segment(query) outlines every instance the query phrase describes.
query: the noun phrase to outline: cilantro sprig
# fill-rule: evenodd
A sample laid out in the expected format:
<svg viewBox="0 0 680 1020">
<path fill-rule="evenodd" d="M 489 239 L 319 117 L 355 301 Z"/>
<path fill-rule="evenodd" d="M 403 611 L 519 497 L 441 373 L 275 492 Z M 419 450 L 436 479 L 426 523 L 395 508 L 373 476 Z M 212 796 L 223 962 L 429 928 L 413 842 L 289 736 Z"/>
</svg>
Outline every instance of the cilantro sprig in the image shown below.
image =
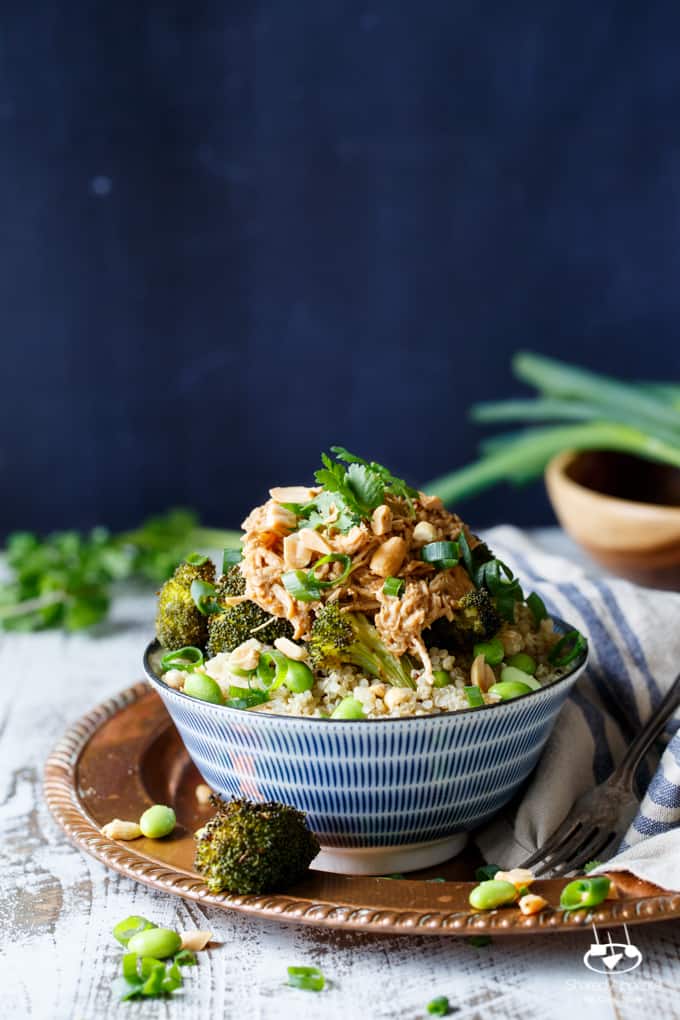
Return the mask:
<svg viewBox="0 0 680 1020">
<path fill-rule="evenodd" d="M 289 506 L 303 521 L 302 527 L 332 527 L 344 533 L 363 519 L 369 518 L 374 510 L 384 502 L 387 495 L 405 498 L 409 511 L 413 515 L 413 501 L 418 495 L 417 491 L 377 462 L 369 462 L 339 446 L 332 446 L 331 451 L 335 456 L 335 461 L 325 452 L 321 457 L 323 467 L 315 472 L 315 479 L 323 490 L 316 498 L 303 506 Z"/>
</svg>

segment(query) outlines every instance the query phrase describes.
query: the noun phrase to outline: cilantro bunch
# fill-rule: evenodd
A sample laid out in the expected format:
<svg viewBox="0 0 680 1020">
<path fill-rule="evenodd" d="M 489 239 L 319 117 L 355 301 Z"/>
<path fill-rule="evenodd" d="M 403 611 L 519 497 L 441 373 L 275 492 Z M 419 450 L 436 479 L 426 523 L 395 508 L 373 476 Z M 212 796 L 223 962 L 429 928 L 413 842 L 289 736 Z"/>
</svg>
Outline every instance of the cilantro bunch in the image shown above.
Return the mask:
<svg viewBox="0 0 680 1020">
<path fill-rule="evenodd" d="M 232 547 L 239 545 L 240 536 L 236 532 L 215 531 L 200 527 L 196 515 L 186 510 L 176 509 L 159 516 L 151 517 L 135 530 L 117 535 L 102 526 L 88 532 L 62 531 L 42 538 L 32 532 L 17 532 L 8 537 L 5 552 L 10 578 L 0 585 L 0 627 L 6 630 L 32 631 L 58 627 L 71 631 L 88 628 L 106 617 L 110 605 L 112 589 L 117 581 L 142 579 L 160 584 L 169 577 L 178 563 L 195 548 Z"/>
</svg>

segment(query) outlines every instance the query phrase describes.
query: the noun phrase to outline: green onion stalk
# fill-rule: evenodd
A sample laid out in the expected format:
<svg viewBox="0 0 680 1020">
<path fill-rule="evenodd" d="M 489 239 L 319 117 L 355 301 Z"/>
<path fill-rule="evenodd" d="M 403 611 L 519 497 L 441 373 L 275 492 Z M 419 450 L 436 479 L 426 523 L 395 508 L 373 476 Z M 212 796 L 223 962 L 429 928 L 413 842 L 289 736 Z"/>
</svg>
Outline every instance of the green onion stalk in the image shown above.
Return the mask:
<svg viewBox="0 0 680 1020">
<path fill-rule="evenodd" d="M 540 394 L 535 400 L 521 399 L 479 404 L 472 408 L 471 419 L 484 424 L 527 422 L 535 424 L 519 432 L 501 433 L 481 443 L 482 456 L 478 461 L 428 482 L 423 488 L 449 504 L 471 496 L 503 480 L 521 484 L 540 476 L 551 457 L 565 450 L 601 450 L 622 452 L 680 468 L 680 387 L 672 384 L 625 383 L 530 353 L 521 353 L 514 358 L 513 367 L 518 378 L 536 387 Z"/>
</svg>

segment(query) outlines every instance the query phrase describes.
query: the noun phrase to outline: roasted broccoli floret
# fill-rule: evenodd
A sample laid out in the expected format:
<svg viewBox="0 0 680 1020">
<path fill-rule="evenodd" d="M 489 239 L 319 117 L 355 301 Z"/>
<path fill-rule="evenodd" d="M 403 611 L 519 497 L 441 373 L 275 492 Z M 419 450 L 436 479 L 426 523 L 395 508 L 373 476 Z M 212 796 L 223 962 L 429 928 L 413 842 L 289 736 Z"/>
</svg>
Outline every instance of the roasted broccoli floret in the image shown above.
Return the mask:
<svg viewBox="0 0 680 1020">
<path fill-rule="evenodd" d="M 470 648 L 473 644 L 491 638 L 501 627 L 501 620 L 489 592 L 484 589 L 475 589 L 466 593 L 459 601 L 452 620 L 442 618 L 434 622 L 430 628 L 422 634 L 427 646 L 447 649 Z"/>
<path fill-rule="evenodd" d="M 357 666 L 365 672 L 395 686 L 416 688 L 411 675 L 413 664 L 407 655 L 398 658 L 388 651 L 375 628 L 362 613 L 342 612 L 336 603 L 329 603 L 319 610 L 316 616 L 308 645 L 311 660 L 315 668 L 329 671 L 345 664 Z"/>
<path fill-rule="evenodd" d="M 198 832 L 195 861 L 195 868 L 204 878 L 211 892 L 226 891 L 241 894 L 255 894 L 284 889 L 301 879 L 320 849 L 318 840 L 307 826 L 304 813 L 294 808 L 276 802 L 256 803 L 240 799 L 225 804 L 215 797 L 218 813 Z"/>
<path fill-rule="evenodd" d="M 247 600 L 232 606 L 226 606 L 222 612 L 211 614 L 208 620 L 208 632 L 207 655 L 213 656 L 221 652 L 230 652 L 251 637 L 255 637 L 264 644 L 272 644 L 279 637 L 292 638 L 293 628 L 289 621 L 272 615 L 251 601 Z M 216 599 L 242 595 L 245 591 L 245 580 L 237 564 L 220 578 L 216 585 Z"/>
<path fill-rule="evenodd" d="M 191 585 L 194 580 L 202 580 L 211 583 L 215 576 L 215 565 L 206 557 L 192 557 L 179 564 L 171 578 L 165 582 L 158 593 L 158 608 L 156 620 L 156 634 L 161 644 L 170 649 L 177 649 L 189 645 L 203 647 L 207 638 L 207 618 L 199 611 L 191 595 Z"/>
</svg>

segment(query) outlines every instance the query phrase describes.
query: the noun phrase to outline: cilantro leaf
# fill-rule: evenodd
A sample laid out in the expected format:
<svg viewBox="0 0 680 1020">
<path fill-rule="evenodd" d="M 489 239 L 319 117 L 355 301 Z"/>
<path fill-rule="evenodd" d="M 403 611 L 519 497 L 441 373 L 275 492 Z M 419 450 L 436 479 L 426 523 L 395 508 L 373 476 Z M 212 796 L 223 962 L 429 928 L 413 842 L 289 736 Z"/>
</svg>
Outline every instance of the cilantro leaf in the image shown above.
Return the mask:
<svg viewBox="0 0 680 1020">
<path fill-rule="evenodd" d="M 369 516 L 371 512 L 383 502 L 385 487 L 383 482 L 379 475 L 366 466 L 352 462 L 346 473 L 347 482 L 360 508 L 363 516 Z"/>
</svg>

